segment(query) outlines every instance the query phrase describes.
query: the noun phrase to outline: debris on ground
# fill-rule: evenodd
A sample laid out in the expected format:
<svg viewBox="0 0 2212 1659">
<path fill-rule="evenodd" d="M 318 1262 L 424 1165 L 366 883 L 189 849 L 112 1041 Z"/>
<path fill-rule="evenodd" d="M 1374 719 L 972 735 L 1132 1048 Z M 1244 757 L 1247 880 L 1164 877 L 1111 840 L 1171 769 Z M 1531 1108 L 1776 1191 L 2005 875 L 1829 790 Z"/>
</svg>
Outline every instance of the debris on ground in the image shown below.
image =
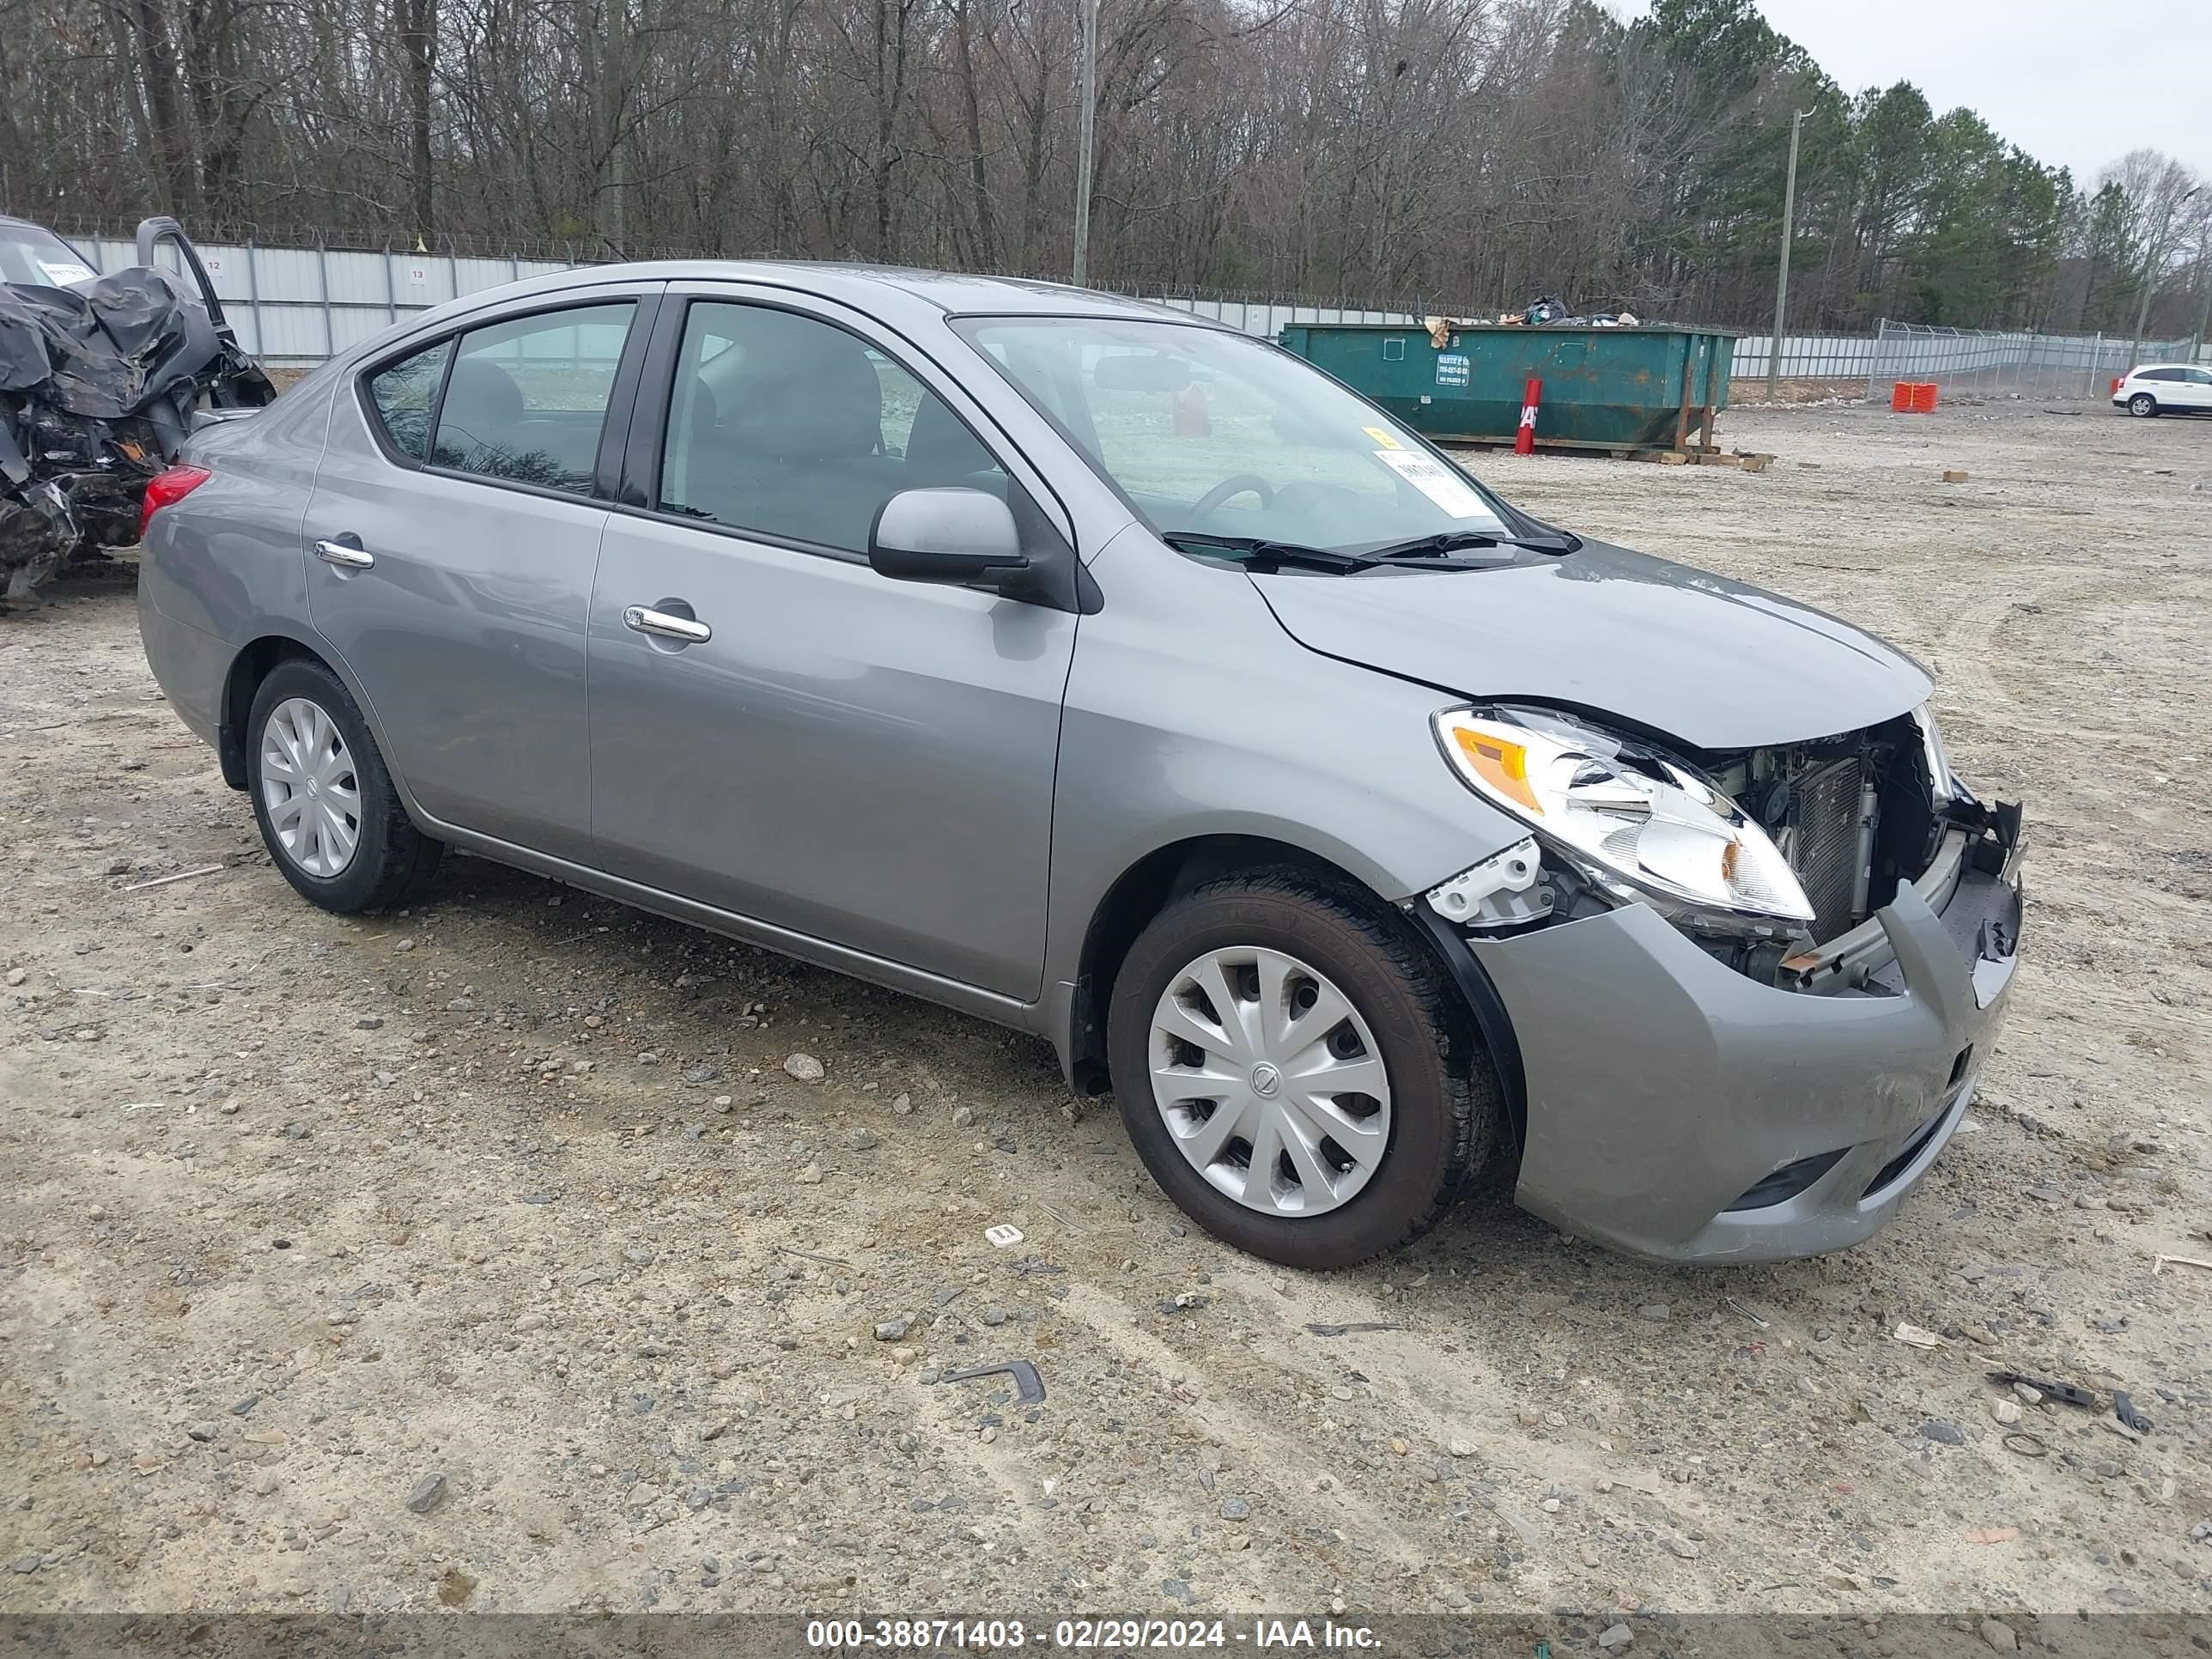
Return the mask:
<svg viewBox="0 0 2212 1659">
<path fill-rule="evenodd" d="M 1944 1346 L 1943 1339 L 1935 1333 L 1909 1322 L 1900 1322 L 1893 1332 L 1893 1337 L 1897 1341 L 1917 1347 L 1931 1350 Z"/>
<path fill-rule="evenodd" d="M 126 894 L 195 878 L 219 872 L 227 866 L 218 863 L 204 866 L 136 883 L 119 890 Z"/>
<path fill-rule="evenodd" d="M 2092 1391 L 2076 1385 L 2011 1370 L 1990 1370 L 1985 1374 L 1987 1380 L 2002 1385 L 2024 1386 L 2035 1391 L 2040 1397 L 2058 1399 L 2065 1403 L 2084 1408 L 2095 1409 L 2099 1403 L 2096 1395 Z"/>
<path fill-rule="evenodd" d="M 2212 1261 L 2203 1259 L 2160 1254 L 2154 1256 L 2153 1275 L 2157 1276 L 2166 1265 L 2184 1266 L 2212 1271 Z"/>
<path fill-rule="evenodd" d="M 1749 1322 L 1757 1328 L 1763 1331 L 1771 1328 L 1771 1322 L 1755 1312 L 1733 1297 L 1723 1297 L 1723 1304 L 1727 1309 Z"/>
<path fill-rule="evenodd" d="M 2124 1425 L 2139 1435 L 2148 1435 L 2153 1429 L 2153 1421 L 2135 1407 L 2129 1390 L 2116 1390 L 2113 1395 L 2115 1417 Z"/>
<path fill-rule="evenodd" d="M 447 1479 L 443 1473 L 434 1471 L 423 1475 L 411 1489 L 406 1500 L 406 1506 L 410 1510 L 418 1514 L 428 1513 L 442 1502 L 447 1493 Z"/>
<path fill-rule="evenodd" d="M 933 1380 L 939 1384 L 969 1381 L 995 1375 L 1006 1375 L 1016 1383 L 1018 1402 L 1024 1405 L 1041 1403 L 1046 1397 L 1045 1387 L 1033 1362 L 1018 1358 L 1005 1363 L 942 1374 Z"/>
</svg>

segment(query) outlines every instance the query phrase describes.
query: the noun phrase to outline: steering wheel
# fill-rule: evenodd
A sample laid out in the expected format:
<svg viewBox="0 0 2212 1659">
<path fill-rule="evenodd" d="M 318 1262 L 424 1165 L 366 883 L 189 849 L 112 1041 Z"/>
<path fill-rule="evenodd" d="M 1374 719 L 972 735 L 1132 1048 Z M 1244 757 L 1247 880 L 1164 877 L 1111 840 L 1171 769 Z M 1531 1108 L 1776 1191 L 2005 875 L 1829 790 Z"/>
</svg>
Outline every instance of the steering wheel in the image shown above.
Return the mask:
<svg viewBox="0 0 2212 1659">
<path fill-rule="evenodd" d="M 1240 494 L 1249 491 L 1258 495 L 1262 510 L 1273 505 L 1274 495 L 1273 487 L 1262 478 L 1249 474 L 1238 474 L 1225 479 L 1211 489 L 1194 505 L 1192 510 L 1194 516 L 1203 517 L 1211 514 Z"/>
</svg>

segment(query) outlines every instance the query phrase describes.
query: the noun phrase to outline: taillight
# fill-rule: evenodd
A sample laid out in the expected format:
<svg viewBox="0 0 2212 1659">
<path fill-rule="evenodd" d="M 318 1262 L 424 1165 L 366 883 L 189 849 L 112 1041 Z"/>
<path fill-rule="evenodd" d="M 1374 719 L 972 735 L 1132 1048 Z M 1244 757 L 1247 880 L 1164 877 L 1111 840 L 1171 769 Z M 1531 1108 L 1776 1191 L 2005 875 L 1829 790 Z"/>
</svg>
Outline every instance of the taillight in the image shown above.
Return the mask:
<svg viewBox="0 0 2212 1659">
<path fill-rule="evenodd" d="M 155 511 L 180 500 L 213 477 L 209 469 L 190 465 L 174 465 L 164 470 L 149 482 L 143 493 L 139 527 L 139 537 L 143 541 Z"/>
</svg>

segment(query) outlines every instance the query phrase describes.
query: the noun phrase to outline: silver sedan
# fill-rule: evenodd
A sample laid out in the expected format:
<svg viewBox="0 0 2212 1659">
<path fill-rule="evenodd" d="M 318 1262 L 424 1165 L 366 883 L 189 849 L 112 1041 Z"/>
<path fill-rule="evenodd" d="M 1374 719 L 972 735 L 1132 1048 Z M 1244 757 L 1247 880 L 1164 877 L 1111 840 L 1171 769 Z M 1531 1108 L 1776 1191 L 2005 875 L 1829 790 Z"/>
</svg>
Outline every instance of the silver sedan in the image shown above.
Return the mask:
<svg viewBox="0 0 2212 1659">
<path fill-rule="evenodd" d="M 1221 1238 L 1274 1261 L 1322 1267 L 1361 1261 L 1418 1237 L 1496 1163 L 1529 1209 L 1615 1247 L 1675 1261 L 1770 1259 L 1855 1243 L 1889 1218 L 1950 1139 L 2002 1019 L 2020 928 L 2018 809 L 1978 801 L 1946 764 L 1919 666 L 1852 627 L 1782 598 L 1571 535 L 1513 507 L 1394 415 L 1269 343 L 1138 302 L 1031 283 L 848 268 L 715 264 L 602 266 L 469 297 L 410 319 L 317 369 L 266 410 L 209 427 L 149 491 L 140 604 L 146 651 L 173 704 L 250 800 L 278 870 L 311 902 L 348 912 L 404 902 L 457 847 L 1044 1036 L 1078 1089 L 1115 1091 L 1138 1149 L 1173 1201 Z"/>
</svg>

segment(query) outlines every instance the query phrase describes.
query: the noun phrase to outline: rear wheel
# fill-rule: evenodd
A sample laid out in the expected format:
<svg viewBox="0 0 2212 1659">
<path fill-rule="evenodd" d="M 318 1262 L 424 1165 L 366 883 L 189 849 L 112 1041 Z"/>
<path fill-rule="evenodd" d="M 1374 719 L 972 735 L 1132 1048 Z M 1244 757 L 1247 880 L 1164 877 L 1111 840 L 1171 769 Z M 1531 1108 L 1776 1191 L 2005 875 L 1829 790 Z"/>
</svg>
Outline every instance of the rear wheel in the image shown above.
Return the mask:
<svg viewBox="0 0 2212 1659">
<path fill-rule="evenodd" d="M 258 687 L 248 720 L 248 789 L 258 826 L 276 866 L 300 894 L 326 910 L 349 913 L 399 904 L 423 890 L 437 869 L 444 845 L 418 831 L 407 817 L 361 713 L 342 682 L 320 662 L 295 658 L 279 664 Z"/>
<path fill-rule="evenodd" d="M 2148 392 L 2138 392 L 2131 397 L 2128 404 L 2129 411 L 2136 416 L 2147 418 L 2157 416 L 2160 412 L 2159 405 L 2154 397 Z"/>
<path fill-rule="evenodd" d="M 1244 1251 L 1287 1265 L 1321 1269 L 1351 1265 L 1395 1249 L 1424 1233 L 1465 1193 L 1488 1156 L 1502 1115 L 1494 1076 L 1466 1007 L 1427 946 L 1387 906 L 1298 871 L 1228 877 L 1194 890 L 1156 917 L 1132 946 L 1117 977 L 1108 1026 L 1115 1089 L 1133 1143 L 1161 1188 L 1201 1227 Z"/>
</svg>

